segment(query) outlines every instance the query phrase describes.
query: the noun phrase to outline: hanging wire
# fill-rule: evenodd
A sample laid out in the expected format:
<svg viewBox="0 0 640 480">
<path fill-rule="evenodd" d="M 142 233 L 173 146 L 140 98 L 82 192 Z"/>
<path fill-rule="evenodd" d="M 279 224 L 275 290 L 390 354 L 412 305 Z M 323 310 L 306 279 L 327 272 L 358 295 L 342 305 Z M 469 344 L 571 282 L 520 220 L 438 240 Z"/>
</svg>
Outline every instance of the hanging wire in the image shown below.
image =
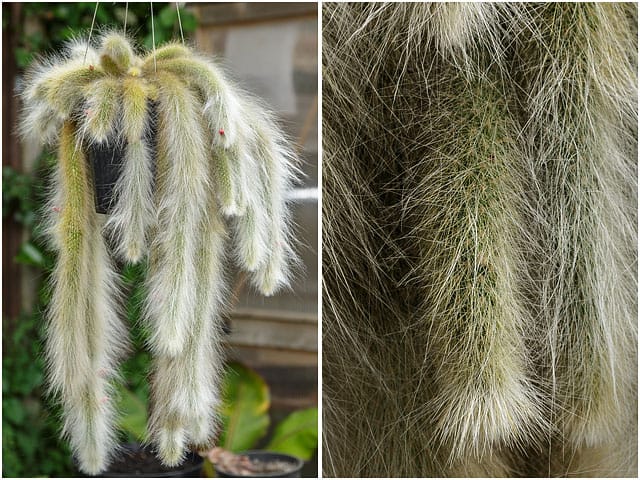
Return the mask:
<svg viewBox="0 0 640 480">
<path fill-rule="evenodd" d="M 153 7 L 153 2 L 150 2 L 151 17 L 152 29 L 152 38 L 153 50 L 154 68 L 154 72 L 157 73 L 156 55 L 155 36 L 154 24 Z"/>
<path fill-rule="evenodd" d="M 92 34 L 92 30 L 93 32 L 97 12 L 99 3 L 97 0 L 94 11 L 91 25 L 89 35 L 89 39 L 88 39 L 85 51 L 83 61 L 83 65 L 86 61 L 86 58 L 91 40 Z"/>
<path fill-rule="evenodd" d="M 89 36 L 85 50 L 83 60 L 83 66 L 86 62 L 86 59 L 91 40 L 98 8 L 100 2 L 96 1 L 96 3 L 94 11 L 90 29 Z M 78 149 L 82 148 L 83 143 L 86 130 L 86 124 L 81 133 L 80 139 L 77 140 L 75 145 L 73 154 L 75 155 L 77 153 Z"/>
<path fill-rule="evenodd" d="M 124 23 L 124 27 L 123 32 L 126 37 L 127 25 L 128 7 L 128 2 L 126 2 L 125 5 L 125 10 Z"/>
<path fill-rule="evenodd" d="M 180 13 L 179 2 L 176 2 L 176 7 L 177 15 L 179 26 L 182 43 L 184 46 L 184 38 L 183 29 L 181 21 Z"/>
</svg>

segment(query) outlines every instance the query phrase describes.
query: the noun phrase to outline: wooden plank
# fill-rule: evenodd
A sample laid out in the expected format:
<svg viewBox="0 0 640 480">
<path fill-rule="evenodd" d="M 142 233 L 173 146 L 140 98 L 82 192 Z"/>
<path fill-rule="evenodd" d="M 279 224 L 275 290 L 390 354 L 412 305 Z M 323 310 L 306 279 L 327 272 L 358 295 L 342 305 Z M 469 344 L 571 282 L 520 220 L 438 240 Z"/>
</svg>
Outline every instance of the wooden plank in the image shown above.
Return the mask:
<svg viewBox="0 0 640 480">
<path fill-rule="evenodd" d="M 244 346 L 258 346 L 288 350 L 308 351 L 313 352 L 317 351 L 317 325 L 304 323 L 290 323 L 261 319 L 239 318 L 232 318 L 230 322 L 231 326 L 231 334 L 228 343 Z"/>
<path fill-rule="evenodd" d="M 317 352 L 310 352 L 286 350 L 273 349 L 265 347 L 247 347 L 239 345 L 229 345 L 229 351 L 228 355 L 230 359 L 236 360 L 255 368 L 267 365 L 272 366 L 308 367 L 317 368 L 318 361 L 317 356 Z"/>
<path fill-rule="evenodd" d="M 258 320 L 268 322 L 284 323 L 289 324 L 294 323 L 317 324 L 318 320 L 317 313 L 313 313 L 296 311 L 285 311 L 271 310 L 260 308 L 254 308 L 238 307 L 231 314 L 232 319 L 241 321 L 246 320 Z"/>
<path fill-rule="evenodd" d="M 191 4 L 190 7 L 196 9 L 200 25 L 205 27 L 212 26 L 227 26 L 231 24 L 250 23 L 262 22 L 307 16 L 317 16 L 317 3 L 313 2 L 302 2 L 298 3 L 280 2 L 273 3 L 267 2 L 250 2 L 248 3 L 225 3 Z"/>
</svg>

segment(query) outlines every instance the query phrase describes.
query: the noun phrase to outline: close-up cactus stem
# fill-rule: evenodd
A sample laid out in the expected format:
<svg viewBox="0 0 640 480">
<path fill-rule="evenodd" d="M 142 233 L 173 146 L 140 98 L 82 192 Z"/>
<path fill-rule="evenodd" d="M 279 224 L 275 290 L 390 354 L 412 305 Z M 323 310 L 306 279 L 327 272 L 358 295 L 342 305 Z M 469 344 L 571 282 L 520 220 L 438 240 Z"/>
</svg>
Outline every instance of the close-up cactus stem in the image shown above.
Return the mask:
<svg viewBox="0 0 640 480">
<path fill-rule="evenodd" d="M 122 294 L 117 264 L 145 262 L 148 266 L 144 311 L 149 347 L 154 357 L 151 389 L 150 442 L 156 447 L 160 460 L 169 467 L 180 463 L 189 447 L 209 447 L 216 437 L 219 385 L 223 358 L 221 318 L 227 303 L 226 273 L 229 258 L 235 258 L 239 267 L 248 272 L 257 291 L 270 296 L 289 283 L 289 266 L 294 260 L 286 195 L 297 175 L 296 157 L 274 118 L 253 98 L 229 81 L 220 66 L 181 43 L 170 43 L 142 53 L 131 40 L 118 32 L 106 32 L 93 41 L 72 41 L 62 55 L 38 60 L 28 73 L 22 96 L 24 107 L 20 133 L 58 147 L 58 159 L 45 220 L 50 240 L 59 255 L 53 275 L 53 296 L 49 313 L 47 354 L 50 390 L 59 398 L 63 408 L 64 429 L 81 472 L 97 475 L 108 467 L 115 449 L 116 430 L 115 383 L 118 379 L 118 364 L 127 351 L 127 334 L 119 308 Z M 107 214 L 96 213 L 94 177 L 88 157 L 93 147 L 122 149 L 122 163 Z"/>
<path fill-rule="evenodd" d="M 637 477 L 637 3 L 327 2 L 323 3 L 323 472 L 328 477 Z"/>
</svg>

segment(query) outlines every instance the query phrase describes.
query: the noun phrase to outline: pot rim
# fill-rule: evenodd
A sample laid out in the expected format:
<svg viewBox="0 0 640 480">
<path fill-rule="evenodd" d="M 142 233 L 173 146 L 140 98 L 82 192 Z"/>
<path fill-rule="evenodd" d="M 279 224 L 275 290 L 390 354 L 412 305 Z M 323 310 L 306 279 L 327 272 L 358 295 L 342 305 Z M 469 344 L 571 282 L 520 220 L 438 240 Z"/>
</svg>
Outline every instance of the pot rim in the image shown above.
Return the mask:
<svg viewBox="0 0 640 480">
<path fill-rule="evenodd" d="M 203 469 L 204 460 L 205 459 L 192 450 L 186 453 L 186 458 L 192 457 L 197 462 L 188 466 L 183 464 L 178 469 L 162 472 L 148 472 L 134 475 L 137 477 L 146 478 L 163 478 L 176 477 L 176 474 L 187 473 Z M 148 445 L 136 442 L 127 442 L 125 443 L 119 444 L 118 453 L 127 452 L 135 453 L 135 451 L 148 449 Z M 112 473 L 107 470 L 99 475 L 100 477 L 104 477 L 105 473 L 109 474 L 107 478 L 131 478 L 131 472 L 123 473 Z"/>
<path fill-rule="evenodd" d="M 214 464 L 215 470 L 226 475 L 236 476 L 238 478 L 277 478 L 280 476 L 288 475 L 301 469 L 304 465 L 305 461 L 302 459 L 293 455 L 267 450 L 261 450 L 250 450 L 239 452 L 238 455 L 245 455 L 249 456 L 258 454 L 261 455 L 267 454 L 282 457 L 286 457 L 291 460 L 292 466 L 291 468 L 285 471 L 279 472 L 277 476 L 273 474 L 253 474 L 249 476 L 237 476 L 231 472 L 225 470 Z"/>
</svg>

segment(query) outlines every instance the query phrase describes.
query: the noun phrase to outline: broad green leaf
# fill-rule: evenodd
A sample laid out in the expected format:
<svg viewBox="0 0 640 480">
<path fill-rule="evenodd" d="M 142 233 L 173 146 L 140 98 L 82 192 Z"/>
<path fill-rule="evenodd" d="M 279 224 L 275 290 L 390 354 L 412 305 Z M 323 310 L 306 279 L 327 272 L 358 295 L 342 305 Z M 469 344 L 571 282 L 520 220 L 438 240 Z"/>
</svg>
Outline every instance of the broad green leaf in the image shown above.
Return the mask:
<svg viewBox="0 0 640 480">
<path fill-rule="evenodd" d="M 264 380 L 254 371 L 237 363 L 231 363 L 226 372 L 223 385 L 224 397 L 224 402 L 222 410 L 223 424 L 223 431 L 221 435 L 220 444 L 225 449 L 238 452 L 254 447 L 256 442 L 265 435 L 269 424 L 268 410 L 270 405 L 270 399 L 268 387 Z"/>
<path fill-rule="evenodd" d="M 132 392 L 125 388 L 121 388 L 119 392 L 119 403 L 118 408 L 122 414 L 119 423 L 119 427 L 126 432 L 131 434 L 139 440 L 144 440 L 146 432 L 147 416 L 147 411 L 145 403 Z"/>
<path fill-rule="evenodd" d="M 311 408 L 309 409 L 296 411 L 292 413 L 276 426 L 272 437 L 269 443 L 265 448 L 266 450 L 278 452 L 296 456 L 305 460 L 309 460 L 313 455 L 318 445 L 318 413 L 317 408 Z"/>
</svg>

